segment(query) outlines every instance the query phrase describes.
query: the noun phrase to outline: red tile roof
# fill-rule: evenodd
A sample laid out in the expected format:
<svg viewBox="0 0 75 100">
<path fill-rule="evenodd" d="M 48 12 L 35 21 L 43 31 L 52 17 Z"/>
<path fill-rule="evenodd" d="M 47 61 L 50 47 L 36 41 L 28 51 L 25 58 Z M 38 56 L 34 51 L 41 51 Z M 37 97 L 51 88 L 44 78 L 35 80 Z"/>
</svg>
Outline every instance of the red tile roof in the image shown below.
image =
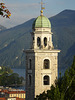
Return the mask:
<svg viewBox="0 0 75 100">
<path fill-rule="evenodd" d="M 25 91 L 9 91 L 6 93 L 11 94 L 16 94 L 25 93 Z"/>
<path fill-rule="evenodd" d="M 10 94 L 16 94 L 25 93 L 25 91 L 13 91 L 4 90 L 0 91 L 1 92 L 2 92 Z"/>
<path fill-rule="evenodd" d="M 0 100 L 6 100 L 6 98 L 0 98 Z M 18 99 L 17 98 L 17 100 L 18 100 Z"/>
</svg>

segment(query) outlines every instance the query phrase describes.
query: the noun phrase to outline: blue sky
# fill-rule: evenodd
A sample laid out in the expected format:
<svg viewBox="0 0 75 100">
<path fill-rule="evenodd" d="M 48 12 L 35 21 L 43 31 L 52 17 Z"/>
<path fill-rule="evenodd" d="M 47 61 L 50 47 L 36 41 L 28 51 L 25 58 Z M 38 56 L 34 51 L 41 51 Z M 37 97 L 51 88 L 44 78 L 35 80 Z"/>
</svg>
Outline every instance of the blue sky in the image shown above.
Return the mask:
<svg viewBox="0 0 75 100">
<path fill-rule="evenodd" d="M 21 24 L 32 18 L 35 18 L 40 15 L 40 7 L 41 9 L 40 4 L 41 0 L 0 0 L 1 3 L 3 1 L 6 5 L 10 11 L 11 12 L 11 16 L 10 19 L 2 18 L 0 15 L 0 25 L 2 25 L 8 28 L 13 27 L 17 25 Z M 44 0 L 42 1 L 46 4 L 44 5 L 45 7 L 44 14 L 46 17 L 50 17 L 55 15 L 66 9 L 68 9 L 75 10 L 75 0 Z"/>
</svg>

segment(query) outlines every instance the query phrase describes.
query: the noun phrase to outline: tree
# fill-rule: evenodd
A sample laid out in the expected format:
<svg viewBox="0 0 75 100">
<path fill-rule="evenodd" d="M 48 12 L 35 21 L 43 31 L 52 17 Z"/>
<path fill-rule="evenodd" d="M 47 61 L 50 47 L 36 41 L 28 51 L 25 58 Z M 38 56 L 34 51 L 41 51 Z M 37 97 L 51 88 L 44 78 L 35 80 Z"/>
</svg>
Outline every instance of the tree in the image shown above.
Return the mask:
<svg viewBox="0 0 75 100">
<path fill-rule="evenodd" d="M 20 76 L 16 73 L 9 74 L 6 70 L 1 76 L 0 74 L 0 86 L 19 86 L 23 84 L 21 83 L 25 80 L 24 79 L 23 77 L 18 77 Z"/>
<path fill-rule="evenodd" d="M 65 100 L 74 100 L 75 98 L 75 57 L 74 55 L 74 59 L 71 67 L 68 72 L 69 80 L 68 78 L 69 81 L 69 85 L 68 83 L 67 87 L 65 94 L 65 98 L 64 96 Z"/>
<path fill-rule="evenodd" d="M 5 5 L 5 3 L 0 3 L 0 15 L 7 18 L 10 18 L 11 14 Z"/>
</svg>

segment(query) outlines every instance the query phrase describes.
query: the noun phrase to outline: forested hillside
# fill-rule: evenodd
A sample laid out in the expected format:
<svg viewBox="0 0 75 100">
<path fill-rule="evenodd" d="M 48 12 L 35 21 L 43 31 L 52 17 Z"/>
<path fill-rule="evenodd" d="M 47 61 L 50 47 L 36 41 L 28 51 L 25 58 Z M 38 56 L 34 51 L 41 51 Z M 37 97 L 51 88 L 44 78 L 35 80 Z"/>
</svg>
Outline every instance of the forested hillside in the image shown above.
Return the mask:
<svg viewBox="0 0 75 100">
<path fill-rule="evenodd" d="M 54 46 L 55 48 L 59 48 L 61 51 L 59 55 L 59 66 L 63 68 L 64 69 L 65 69 L 71 65 L 73 57 L 75 54 L 75 11 L 71 10 L 67 10 L 63 11 L 55 16 L 51 18 L 50 19 L 50 20 L 52 24 L 52 30 L 54 34 L 53 35 Z"/>
</svg>

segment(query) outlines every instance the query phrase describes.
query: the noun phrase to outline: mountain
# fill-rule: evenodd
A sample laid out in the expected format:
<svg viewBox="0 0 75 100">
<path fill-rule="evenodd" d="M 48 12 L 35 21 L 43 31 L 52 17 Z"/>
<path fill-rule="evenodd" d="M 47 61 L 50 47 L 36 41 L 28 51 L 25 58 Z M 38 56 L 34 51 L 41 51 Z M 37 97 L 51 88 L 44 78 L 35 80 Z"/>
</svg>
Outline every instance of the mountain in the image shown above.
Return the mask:
<svg viewBox="0 0 75 100">
<path fill-rule="evenodd" d="M 56 47 L 60 49 L 61 51 L 59 55 L 59 66 L 64 69 L 66 70 L 66 68 L 70 66 L 72 62 L 73 58 L 73 57 L 75 54 L 75 46 L 74 48 L 75 42 L 75 11 L 73 10 L 65 10 L 55 16 L 51 18 L 50 19 L 50 20 L 52 24 L 52 30 L 54 34 L 53 35 L 54 46 L 56 49 Z"/>
<path fill-rule="evenodd" d="M 6 29 L 7 28 L 1 25 L 0 26 L 0 31 L 2 31 Z"/>
<path fill-rule="evenodd" d="M 16 68 L 23 67 L 21 68 L 25 67 L 25 53 L 24 55 L 23 50 L 29 48 L 30 46 L 30 33 L 32 25 L 34 19 L 32 19 L 22 24 L 12 28 L 5 30 L 1 32 L 0 33 L 0 65 L 3 66 L 9 66 L 14 68 L 15 66 Z"/>
<path fill-rule="evenodd" d="M 25 68 L 25 55 L 23 51 L 24 50 L 28 49 L 29 47 L 30 49 L 31 41 L 31 37 L 30 33 L 32 30 L 32 24 L 34 20 L 34 18 L 30 20 L 29 20 L 26 22 L 22 24 L 12 28 L 4 30 L 5 31 L 0 31 L 0 66 L 9 66 L 15 68 L 13 67 L 18 68 Z M 59 68 L 61 69 L 65 69 L 70 66 L 74 55 L 75 55 L 75 11 L 71 10 L 65 10 L 61 12 L 55 16 L 54 16 L 48 19 L 51 21 L 53 36 L 53 41 L 54 47 L 60 49 L 61 51 L 59 55 Z"/>
</svg>

